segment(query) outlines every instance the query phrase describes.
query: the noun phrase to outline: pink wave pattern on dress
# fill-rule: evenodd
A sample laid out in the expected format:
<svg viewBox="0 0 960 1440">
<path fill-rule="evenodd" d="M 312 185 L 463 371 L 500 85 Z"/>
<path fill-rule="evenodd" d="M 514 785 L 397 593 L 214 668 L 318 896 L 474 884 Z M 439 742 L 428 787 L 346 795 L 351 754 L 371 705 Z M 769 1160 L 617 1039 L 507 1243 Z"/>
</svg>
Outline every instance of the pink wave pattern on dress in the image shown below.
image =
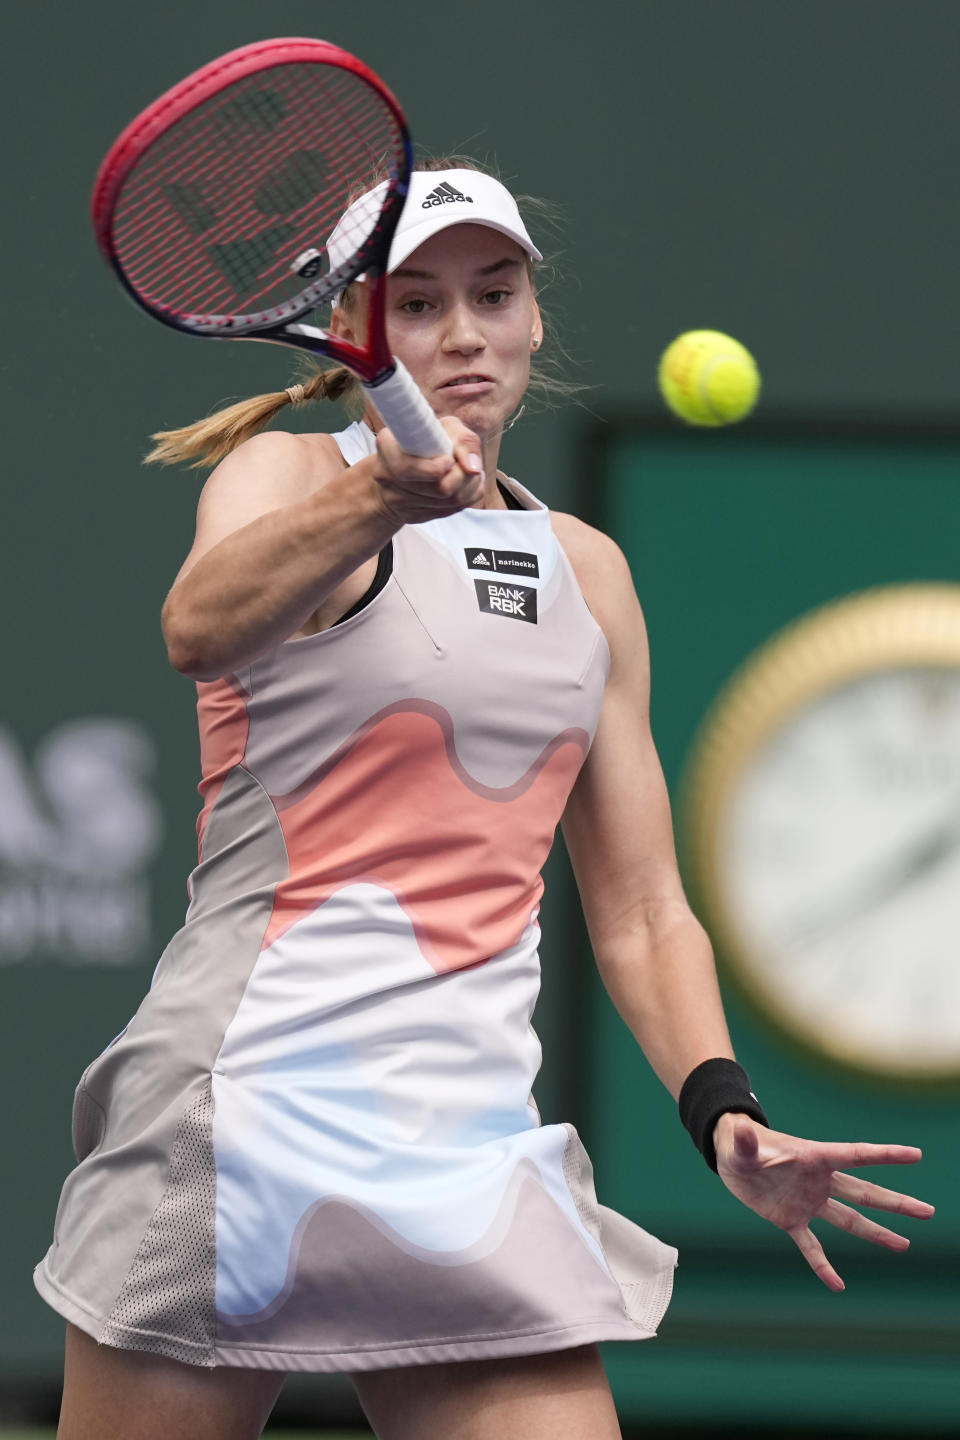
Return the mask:
<svg viewBox="0 0 960 1440">
<path fill-rule="evenodd" d="M 198 700 L 197 705 L 203 773 L 198 789 L 204 803 L 197 820 L 198 859 L 202 860 L 203 837 L 212 809 L 230 771 L 244 760 L 249 732 L 248 696 L 236 676 L 230 674 L 209 682 L 197 682 Z"/>
<path fill-rule="evenodd" d="M 453 748 L 453 720 L 442 707 L 417 701 L 389 707 L 357 730 L 316 775 L 315 783 L 274 799 L 288 851 L 290 875 L 277 886 L 273 914 L 262 943 L 266 947 L 346 885 L 361 882 L 382 886 L 394 895 L 411 922 L 426 960 L 439 973 L 476 964 L 518 942 L 543 891 L 540 872 L 568 795 L 588 749 L 589 737 L 582 729 L 571 729 L 549 741 L 521 779 L 506 787 L 483 786 L 467 774 Z"/>
<path fill-rule="evenodd" d="M 272 797 L 277 810 L 289 807 L 311 790 L 365 737 L 384 720 L 392 715 L 418 713 L 434 719 L 442 731 L 449 764 L 462 783 L 477 794 L 501 804 L 512 801 L 528 789 L 549 757 L 558 746 L 571 742 L 580 746 L 583 756 L 589 747 L 589 736 L 582 728 L 572 727 L 562 732 L 548 743 L 525 773 L 511 785 L 499 787 L 486 785 L 474 778 L 462 763 L 456 749 L 454 725 L 451 715 L 444 707 L 432 701 L 419 699 L 396 702 L 381 709 L 360 726 L 310 775 L 292 792 Z"/>
</svg>

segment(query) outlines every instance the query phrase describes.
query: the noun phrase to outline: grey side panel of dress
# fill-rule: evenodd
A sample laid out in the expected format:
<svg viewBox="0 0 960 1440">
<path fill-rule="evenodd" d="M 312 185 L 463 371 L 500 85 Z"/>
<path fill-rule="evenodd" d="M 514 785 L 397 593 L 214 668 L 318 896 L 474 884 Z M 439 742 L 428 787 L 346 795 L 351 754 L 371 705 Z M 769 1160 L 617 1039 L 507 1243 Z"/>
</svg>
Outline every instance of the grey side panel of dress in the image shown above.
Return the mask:
<svg viewBox="0 0 960 1440">
<path fill-rule="evenodd" d="M 74 1142 L 78 1165 L 65 1182 L 54 1227 L 54 1243 L 34 1275 L 40 1294 L 101 1342 L 154 1350 L 195 1363 L 214 1364 L 212 1326 L 193 1344 L 196 1326 L 191 1323 L 182 1342 L 169 1336 L 155 1316 L 145 1330 L 132 1327 L 149 1309 L 145 1291 L 161 1297 L 156 1316 L 166 1315 L 174 1304 L 165 1293 L 176 1283 L 198 1296 L 207 1294 L 213 1279 L 209 1266 L 215 1180 L 211 1142 L 210 1073 L 225 1030 L 256 961 L 272 909 L 274 884 L 287 874 L 286 854 L 275 810 L 255 779 L 238 767 L 224 785 L 207 825 L 204 868 L 197 873 L 188 921 L 163 953 L 151 988 L 129 1025 L 83 1073 L 74 1100 Z M 184 1253 L 182 1221 L 205 1210 L 205 1218 L 195 1220 L 202 1263 Z M 166 1258 L 159 1262 L 163 1233 L 167 1237 Z M 70 1234 L 69 1247 L 58 1244 L 63 1230 Z"/>
</svg>

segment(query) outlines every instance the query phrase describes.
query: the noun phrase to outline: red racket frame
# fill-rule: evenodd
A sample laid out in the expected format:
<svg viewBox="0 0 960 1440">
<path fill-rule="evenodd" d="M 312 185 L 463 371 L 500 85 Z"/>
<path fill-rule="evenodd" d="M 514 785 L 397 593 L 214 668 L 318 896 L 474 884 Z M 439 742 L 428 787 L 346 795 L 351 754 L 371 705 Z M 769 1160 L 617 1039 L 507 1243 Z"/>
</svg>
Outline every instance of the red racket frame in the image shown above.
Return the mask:
<svg viewBox="0 0 960 1440">
<path fill-rule="evenodd" d="M 383 289 L 390 244 L 405 201 L 413 162 L 411 141 L 403 112 L 390 90 L 366 64 L 339 47 L 313 38 L 284 38 L 253 43 L 230 52 L 198 70 L 164 93 L 123 130 L 100 166 L 92 195 L 92 217 L 98 246 L 128 294 L 153 317 L 181 331 L 207 338 L 251 338 L 287 344 L 329 357 L 355 371 L 371 393 L 380 412 L 404 450 L 421 456 L 452 452 L 450 440 L 406 369 L 391 354 L 386 340 Z M 354 73 L 378 94 L 397 124 L 403 162 L 392 177 L 377 224 L 351 259 L 293 297 L 266 310 L 247 315 L 187 315 L 153 305 L 140 295 L 125 273 L 113 239 L 113 219 L 118 196 L 134 165 L 153 143 L 191 110 L 237 81 L 279 64 L 324 64 Z M 370 281 L 366 343 L 355 345 L 310 324 L 293 323 L 362 274 Z"/>
<path fill-rule="evenodd" d="M 302 36 L 258 42 L 233 50 L 178 82 L 138 115 L 119 135 L 98 170 L 91 202 L 93 226 L 98 245 L 125 290 L 154 317 L 180 331 L 215 338 L 259 338 L 294 344 L 342 361 L 369 383 L 393 369 L 393 359 L 387 345 L 379 294 L 390 240 L 405 201 L 412 162 L 412 145 L 403 111 L 394 95 L 379 77 L 358 58 L 331 43 Z M 188 316 L 148 305 L 127 278 L 116 250 L 112 229 L 115 203 L 131 170 L 150 146 L 185 115 L 235 82 L 270 66 L 305 63 L 327 64 L 350 71 L 372 88 L 391 111 L 402 139 L 407 166 L 394 179 L 378 223 L 367 240 L 349 262 L 281 304 L 244 316 Z M 365 271 L 371 280 L 369 335 L 363 347 L 338 338 L 328 341 L 310 327 L 290 337 L 270 333 L 307 312 Z"/>
</svg>

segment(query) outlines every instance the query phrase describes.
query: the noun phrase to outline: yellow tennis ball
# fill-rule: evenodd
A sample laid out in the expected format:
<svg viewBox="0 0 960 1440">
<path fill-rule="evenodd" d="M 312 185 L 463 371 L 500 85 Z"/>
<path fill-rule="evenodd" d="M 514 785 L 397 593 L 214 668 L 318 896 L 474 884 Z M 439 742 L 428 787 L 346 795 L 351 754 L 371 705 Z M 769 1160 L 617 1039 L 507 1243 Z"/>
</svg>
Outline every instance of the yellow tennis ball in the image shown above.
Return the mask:
<svg viewBox="0 0 960 1440">
<path fill-rule="evenodd" d="M 685 332 L 672 342 L 661 358 L 658 373 L 660 390 L 669 408 L 687 423 L 700 426 L 721 426 L 741 420 L 754 408 L 760 389 L 760 376 L 753 357 L 743 345 L 726 334 L 708 330 Z"/>
</svg>

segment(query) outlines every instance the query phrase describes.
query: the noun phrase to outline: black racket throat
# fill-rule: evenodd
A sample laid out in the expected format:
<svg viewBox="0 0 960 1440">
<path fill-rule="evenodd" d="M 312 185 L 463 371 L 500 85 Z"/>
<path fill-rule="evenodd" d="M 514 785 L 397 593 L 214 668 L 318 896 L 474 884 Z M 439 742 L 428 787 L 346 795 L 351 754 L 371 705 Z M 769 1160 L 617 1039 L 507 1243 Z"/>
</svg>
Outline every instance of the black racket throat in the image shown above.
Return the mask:
<svg viewBox="0 0 960 1440">
<path fill-rule="evenodd" d="M 396 362 L 389 354 L 377 356 L 375 361 L 367 351 L 343 342 L 331 343 L 331 336 L 320 327 L 303 322 L 295 322 L 284 327 L 273 335 L 262 335 L 258 338 L 273 339 L 281 343 L 295 343 L 301 348 L 320 355 L 344 365 L 355 373 L 368 388 L 373 388 L 390 378 L 396 372 Z"/>
<path fill-rule="evenodd" d="M 348 367 L 369 387 L 378 386 L 395 373 L 396 363 L 388 346 L 385 321 L 386 278 L 381 267 L 385 260 L 383 256 L 379 262 L 353 277 L 363 279 L 357 303 L 356 323 L 362 324 L 365 332 L 358 343 L 306 321 L 299 321 L 286 324 L 277 338 L 292 341 L 307 349 Z"/>
</svg>

